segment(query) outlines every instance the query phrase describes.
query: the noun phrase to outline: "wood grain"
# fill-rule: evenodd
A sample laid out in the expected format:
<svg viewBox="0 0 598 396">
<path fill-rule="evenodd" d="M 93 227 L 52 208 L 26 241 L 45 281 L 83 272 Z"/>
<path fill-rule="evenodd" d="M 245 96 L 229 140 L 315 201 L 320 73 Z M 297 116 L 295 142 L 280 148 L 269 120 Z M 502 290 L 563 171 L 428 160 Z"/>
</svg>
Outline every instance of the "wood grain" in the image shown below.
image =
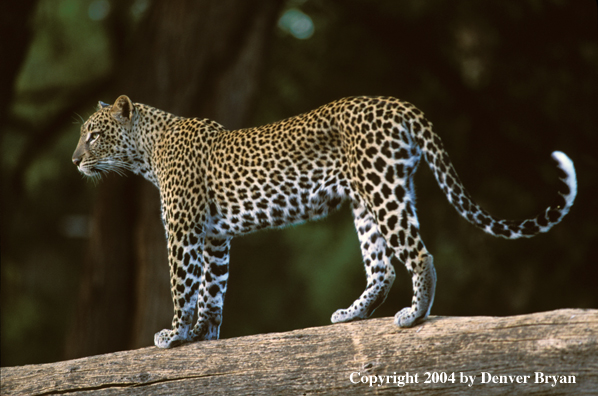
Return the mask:
<svg viewBox="0 0 598 396">
<path fill-rule="evenodd" d="M 596 394 L 598 387 L 598 310 L 565 309 L 555 311 L 508 317 L 432 317 L 421 325 L 408 329 L 402 329 L 394 325 L 390 317 L 292 331 L 194 343 L 168 350 L 152 347 L 47 364 L 1 368 L 1 395 L 47 395 L 52 394 L 93 395 L 218 395 L 329 394 L 358 395 L 366 393 L 389 394 L 401 393 L 435 395 L 470 394 Z M 545 375 L 564 375 L 549 383 L 535 383 L 536 371 Z M 369 387 L 370 376 L 388 376 L 389 383 Z M 413 382 L 417 373 L 417 383 L 408 383 L 399 389 L 397 382 L 408 371 Z M 459 382 L 463 375 L 476 376 L 473 386 Z M 454 374 L 455 382 L 444 380 L 441 373 Z M 527 376 L 527 383 L 516 383 L 516 376 Z M 490 376 L 496 376 L 495 381 L 503 380 L 508 383 L 493 383 Z M 575 383 L 557 383 L 563 378 Z M 438 383 L 425 383 L 426 379 L 434 380 Z M 489 382 L 482 384 L 482 374 Z M 361 383 L 362 376 L 368 383 Z"/>
</svg>

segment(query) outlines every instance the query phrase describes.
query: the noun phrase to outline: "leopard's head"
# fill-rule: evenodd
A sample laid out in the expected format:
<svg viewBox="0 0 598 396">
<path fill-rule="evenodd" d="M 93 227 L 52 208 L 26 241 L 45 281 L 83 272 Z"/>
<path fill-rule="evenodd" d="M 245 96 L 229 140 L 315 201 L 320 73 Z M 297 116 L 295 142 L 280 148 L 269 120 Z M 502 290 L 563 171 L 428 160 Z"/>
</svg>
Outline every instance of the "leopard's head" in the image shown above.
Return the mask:
<svg viewBox="0 0 598 396">
<path fill-rule="evenodd" d="M 113 171 L 121 174 L 126 170 L 130 170 L 133 164 L 132 157 L 135 147 L 131 132 L 134 127 L 136 112 L 135 106 L 127 96 L 121 95 L 112 106 L 99 101 L 97 111 L 82 125 L 79 141 L 71 159 L 83 175 L 93 177 L 98 177 L 104 172 Z"/>
</svg>

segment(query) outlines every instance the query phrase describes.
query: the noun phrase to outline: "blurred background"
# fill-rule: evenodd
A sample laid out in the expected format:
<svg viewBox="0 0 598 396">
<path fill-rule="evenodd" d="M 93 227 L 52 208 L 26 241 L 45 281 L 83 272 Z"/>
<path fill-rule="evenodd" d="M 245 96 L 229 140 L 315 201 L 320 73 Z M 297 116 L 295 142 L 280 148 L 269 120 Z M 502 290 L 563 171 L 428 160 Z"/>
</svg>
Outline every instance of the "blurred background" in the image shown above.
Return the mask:
<svg viewBox="0 0 598 396">
<path fill-rule="evenodd" d="M 421 233 L 435 260 L 439 281 L 432 315 L 512 315 L 564 308 L 598 308 L 598 267 L 592 251 L 598 241 L 596 195 L 598 191 L 598 45 L 596 1 L 582 0 L 455 1 L 443 0 L 53 0 L 24 0 L 0 4 L 1 237 L 1 366 L 39 363 L 153 345 L 153 333 L 170 326 L 172 315 L 164 235 L 160 220 L 157 189 L 138 176 L 105 176 L 97 185 L 81 176 L 70 161 L 83 120 L 93 113 L 98 100 L 112 103 L 120 94 L 179 115 L 211 118 L 232 129 L 259 125 L 308 111 L 330 101 L 349 95 L 391 95 L 411 102 L 424 111 L 443 140 L 461 178 L 479 204 L 497 216 L 516 219 L 535 216 L 554 200 L 559 179 L 549 153 L 557 149 L 569 154 L 577 167 L 579 194 L 571 213 L 549 233 L 526 240 L 507 241 L 489 236 L 465 222 L 447 202 L 425 164 L 416 177 Z M 335 309 L 348 307 L 365 287 L 365 278 L 350 212 L 346 206 L 326 219 L 282 230 L 260 232 L 233 240 L 229 285 L 221 334 L 222 338 L 326 325 Z M 411 283 L 404 268 L 397 268 L 397 279 L 389 297 L 373 316 L 390 316 L 411 302 Z"/>
</svg>

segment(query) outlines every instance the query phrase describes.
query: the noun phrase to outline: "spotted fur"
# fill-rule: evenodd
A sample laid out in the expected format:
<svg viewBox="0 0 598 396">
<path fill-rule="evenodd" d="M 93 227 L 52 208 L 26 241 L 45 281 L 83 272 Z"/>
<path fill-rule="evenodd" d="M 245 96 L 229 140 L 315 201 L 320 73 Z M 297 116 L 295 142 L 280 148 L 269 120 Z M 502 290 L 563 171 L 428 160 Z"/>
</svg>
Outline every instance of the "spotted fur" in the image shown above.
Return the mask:
<svg viewBox="0 0 598 396">
<path fill-rule="evenodd" d="M 348 199 L 351 203 L 368 281 L 365 290 L 350 307 L 336 311 L 330 320 L 334 323 L 366 318 L 385 300 L 395 278 L 394 265 L 402 261 L 412 278 L 414 296 L 411 305 L 395 314 L 395 323 L 402 327 L 412 326 L 428 317 L 434 299 L 436 276 L 432 257 L 421 240 L 415 206 L 413 176 L 423 156 L 449 201 L 464 218 L 489 234 L 507 238 L 529 237 L 548 230 L 565 216 L 576 197 L 576 179 L 573 164 L 565 154 L 556 151 L 553 156 L 562 172 L 563 189 L 557 202 L 535 218 L 522 221 L 508 221 L 493 217 L 475 203 L 458 178 L 440 139 L 422 113 L 411 104 L 388 97 L 356 97 L 341 99 L 304 114 L 261 127 L 231 131 L 211 120 L 179 117 L 120 96 L 112 106 L 100 102 L 99 110 L 82 126 L 79 143 L 72 159 L 82 173 L 92 177 L 106 171 L 130 171 L 143 176 L 160 190 L 163 222 L 166 230 L 174 314 L 172 327 L 155 334 L 155 345 L 168 348 L 188 341 L 218 339 L 227 286 L 230 242 L 233 237 L 269 227 L 279 227 L 325 216 Z"/>
</svg>

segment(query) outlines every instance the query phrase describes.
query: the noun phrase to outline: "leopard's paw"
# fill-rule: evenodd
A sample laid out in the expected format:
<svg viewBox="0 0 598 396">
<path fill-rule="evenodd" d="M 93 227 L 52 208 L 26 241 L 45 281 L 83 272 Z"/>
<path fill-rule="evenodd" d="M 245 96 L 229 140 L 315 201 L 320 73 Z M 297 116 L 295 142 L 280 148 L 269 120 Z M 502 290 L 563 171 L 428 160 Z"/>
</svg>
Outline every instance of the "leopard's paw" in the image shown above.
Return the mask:
<svg viewBox="0 0 598 396">
<path fill-rule="evenodd" d="M 348 308 L 350 309 L 340 309 L 335 311 L 331 317 L 331 323 L 337 323 L 348 322 L 356 320 L 364 319 L 360 311 L 355 310 Z"/>
<path fill-rule="evenodd" d="M 395 315 L 394 323 L 399 326 L 405 328 L 411 327 L 423 321 L 428 315 L 420 315 L 411 307 L 404 308 Z"/>
<path fill-rule="evenodd" d="M 179 333 L 173 330 L 165 329 L 155 334 L 154 339 L 154 343 L 157 347 L 162 348 L 170 348 L 178 346 L 187 341 L 187 340 L 181 337 Z"/>
</svg>

